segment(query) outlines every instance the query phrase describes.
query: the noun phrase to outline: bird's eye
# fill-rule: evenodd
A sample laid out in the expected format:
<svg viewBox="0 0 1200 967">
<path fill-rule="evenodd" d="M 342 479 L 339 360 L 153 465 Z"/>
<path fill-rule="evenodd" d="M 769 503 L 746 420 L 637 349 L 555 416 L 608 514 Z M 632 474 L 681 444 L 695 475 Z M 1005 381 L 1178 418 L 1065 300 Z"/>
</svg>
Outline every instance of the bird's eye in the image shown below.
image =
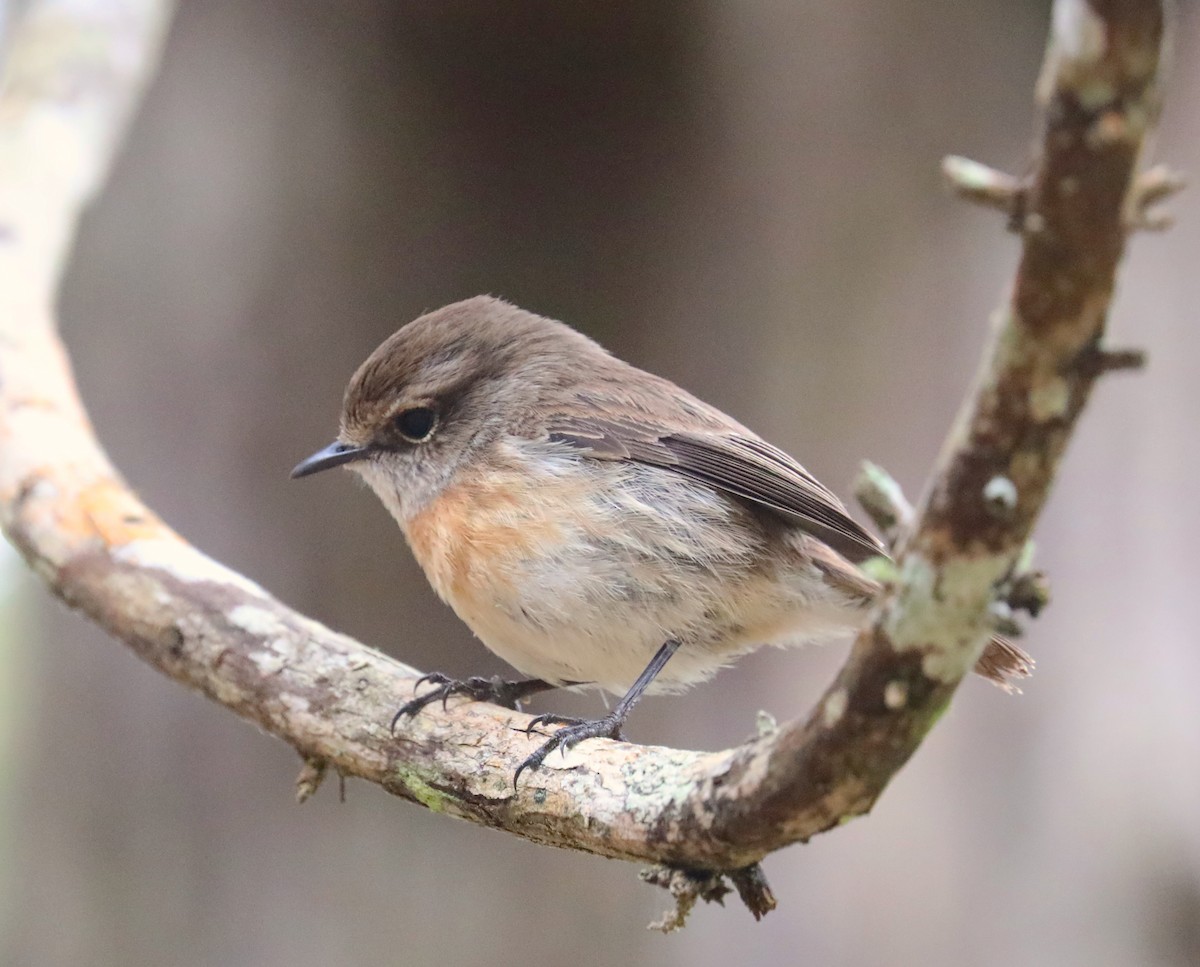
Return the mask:
<svg viewBox="0 0 1200 967">
<path fill-rule="evenodd" d="M 421 406 L 407 409 L 399 413 L 394 419 L 395 426 L 404 437 L 410 441 L 417 442 L 427 439 L 433 431 L 437 421 L 437 413 L 430 407 Z"/>
</svg>

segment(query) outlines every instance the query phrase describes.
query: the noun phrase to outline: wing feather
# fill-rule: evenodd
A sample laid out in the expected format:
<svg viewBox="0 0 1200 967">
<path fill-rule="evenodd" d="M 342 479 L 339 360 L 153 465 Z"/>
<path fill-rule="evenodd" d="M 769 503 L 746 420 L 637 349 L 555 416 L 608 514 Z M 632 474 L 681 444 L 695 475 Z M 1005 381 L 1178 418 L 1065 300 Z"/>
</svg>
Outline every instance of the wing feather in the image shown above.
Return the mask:
<svg viewBox="0 0 1200 967">
<path fill-rule="evenodd" d="M 632 461 L 665 468 L 703 482 L 774 513 L 812 535 L 855 564 L 887 552 L 877 539 L 850 517 L 839 499 L 789 455 L 738 427 L 708 431 L 666 431 L 631 418 L 600 418 L 571 414 L 553 420 L 550 438 L 570 445 L 596 459 Z M 1008 691 L 1015 690 L 1014 680 L 1030 676 L 1034 661 L 1020 647 L 1005 639 L 994 636 L 974 669 Z M 814 560 L 831 581 L 853 596 L 870 597 L 877 591 L 874 582 L 833 558 L 817 554 Z"/>
<path fill-rule="evenodd" d="M 669 469 L 767 509 L 827 543 L 845 557 L 856 563 L 885 552 L 878 540 L 851 518 L 837 497 L 788 454 L 758 438 L 733 432 L 664 431 L 632 419 L 597 418 L 572 414 L 559 417 L 551 425 L 550 438 L 576 447 L 597 459 L 626 460 Z"/>
</svg>

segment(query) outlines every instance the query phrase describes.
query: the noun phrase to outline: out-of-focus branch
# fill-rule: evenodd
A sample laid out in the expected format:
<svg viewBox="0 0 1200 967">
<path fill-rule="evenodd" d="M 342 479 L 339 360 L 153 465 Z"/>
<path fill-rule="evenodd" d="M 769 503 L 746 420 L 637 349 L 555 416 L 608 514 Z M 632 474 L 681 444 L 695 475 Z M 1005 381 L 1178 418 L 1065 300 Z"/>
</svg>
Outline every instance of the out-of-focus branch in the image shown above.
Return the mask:
<svg viewBox="0 0 1200 967">
<path fill-rule="evenodd" d="M 1163 34 L 1163 10 L 1158 0 L 1056 0 L 1046 63 L 1039 86 L 1044 128 L 1033 171 L 1021 187 L 1017 227 L 1024 243 L 1010 301 L 995 316 L 995 334 L 976 381 L 947 440 L 911 530 L 901 541 L 889 590 L 871 626 L 859 636 L 848 663 L 802 730 L 785 729 L 796 750 L 779 797 L 808 797 L 821 778 L 843 791 L 857 778 L 859 798 L 835 817 L 868 809 L 895 770 L 912 754 L 992 635 L 989 613 L 996 594 L 1012 573 L 1041 510 L 1067 441 L 1107 357 L 1103 337 L 1117 266 L 1124 250 L 1130 207 L 1141 204 L 1135 175 L 1139 153 L 1160 108 L 1157 78 Z M 819 775 L 806 774 L 815 750 L 822 751 Z M 984 179 L 988 183 L 1015 186 L 1015 179 Z"/>
<path fill-rule="evenodd" d="M 1024 249 L 1011 301 L 997 316 L 997 337 L 900 552 L 890 592 L 872 628 L 859 638 L 847 664 L 808 719 L 785 724 L 736 749 L 707 754 L 592 740 L 512 786 L 513 771 L 541 738 L 520 733 L 528 717 L 480 703 L 430 709 L 389 733 L 391 713 L 416 682 L 414 670 L 313 622 L 182 541 L 123 484 L 93 436 L 53 323 L 55 293 L 81 208 L 104 177 L 115 142 L 156 57 L 166 14 L 151 1 L 114 3 L 57 0 L 38 5 L 17 34 L 0 107 L 0 525 L 51 589 L 163 671 L 290 743 L 305 759 L 297 793 L 310 796 L 327 765 L 434 809 L 544 843 L 692 871 L 726 871 L 757 916 L 774 904 L 755 864 L 766 854 L 865 812 L 918 744 L 984 646 L 994 589 L 1009 575 L 1036 518 L 1071 430 L 1106 357 L 1100 340 L 1131 207 L 1136 159 L 1158 107 L 1155 84 L 1163 14 L 1153 0 L 1058 0 L 1044 88 L 1046 121 L 1039 159 L 1022 197 Z M 657 876 L 690 901 L 720 895 L 711 878 L 691 872 L 694 890 L 678 877 Z"/>
</svg>

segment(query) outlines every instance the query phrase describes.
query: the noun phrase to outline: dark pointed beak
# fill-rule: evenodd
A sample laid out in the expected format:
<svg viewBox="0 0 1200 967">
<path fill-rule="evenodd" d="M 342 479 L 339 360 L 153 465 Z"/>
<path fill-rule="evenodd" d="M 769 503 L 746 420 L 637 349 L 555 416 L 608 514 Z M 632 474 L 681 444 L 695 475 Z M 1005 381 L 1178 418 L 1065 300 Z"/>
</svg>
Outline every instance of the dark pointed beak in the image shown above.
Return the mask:
<svg viewBox="0 0 1200 967">
<path fill-rule="evenodd" d="M 363 458 L 370 452 L 370 448 L 365 446 L 355 446 L 337 441 L 318 451 L 299 463 L 290 473 L 290 477 L 294 479 L 306 476 Z"/>
</svg>

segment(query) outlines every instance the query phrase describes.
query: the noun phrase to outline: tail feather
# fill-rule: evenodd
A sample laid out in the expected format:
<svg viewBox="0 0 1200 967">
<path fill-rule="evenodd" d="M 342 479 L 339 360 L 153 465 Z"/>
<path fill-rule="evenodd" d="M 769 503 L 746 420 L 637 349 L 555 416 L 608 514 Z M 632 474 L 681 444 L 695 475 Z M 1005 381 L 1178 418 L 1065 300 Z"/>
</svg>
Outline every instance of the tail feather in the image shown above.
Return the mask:
<svg viewBox="0 0 1200 967">
<path fill-rule="evenodd" d="M 975 672 L 1010 693 L 1020 691 L 1014 681 L 1029 677 L 1032 674 L 1035 662 L 1031 656 L 1013 642 L 1000 636 L 996 636 L 991 639 L 974 668 Z"/>
<path fill-rule="evenodd" d="M 835 551 L 814 539 L 806 547 L 812 561 L 822 572 L 829 584 L 866 608 L 876 599 L 880 589 L 879 584 Z M 1033 658 L 1013 642 L 1000 636 L 994 636 L 975 665 L 974 671 L 1010 693 L 1020 692 L 1014 682 L 1032 675 L 1035 663 Z"/>
</svg>

